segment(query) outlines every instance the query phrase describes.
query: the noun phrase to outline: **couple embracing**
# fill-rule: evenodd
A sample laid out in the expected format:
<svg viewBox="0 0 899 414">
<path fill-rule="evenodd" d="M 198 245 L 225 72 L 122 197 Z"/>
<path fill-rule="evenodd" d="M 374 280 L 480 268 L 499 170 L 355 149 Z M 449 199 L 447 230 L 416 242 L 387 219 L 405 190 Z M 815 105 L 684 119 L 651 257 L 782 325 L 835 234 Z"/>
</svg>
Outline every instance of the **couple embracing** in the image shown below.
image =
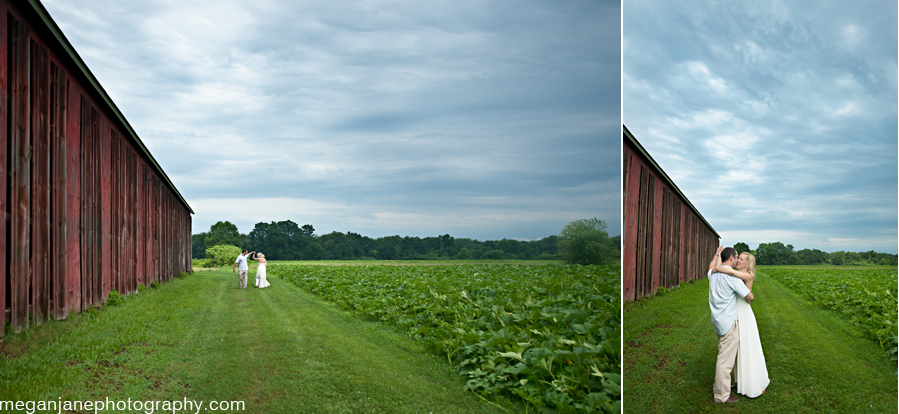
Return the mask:
<svg viewBox="0 0 899 414">
<path fill-rule="evenodd" d="M 718 338 L 718 352 L 713 391 L 715 403 L 731 403 L 739 401 L 738 397 L 730 395 L 732 390 L 754 399 L 764 393 L 769 383 L 768 374 L 762 349 L 756 320 L 750 304 L 755 299 L 751 291 L 755 275 L 755 259 L 752 254 L 745 252 L 738 255 L 735 249 L 718 247 L 715 255 L 710 264 L 708 273 L 709 283 L 709 303 L 713 325 Z M 737 385 L 731 386 L 731 375 L 732 371 Z"/>
</svg>

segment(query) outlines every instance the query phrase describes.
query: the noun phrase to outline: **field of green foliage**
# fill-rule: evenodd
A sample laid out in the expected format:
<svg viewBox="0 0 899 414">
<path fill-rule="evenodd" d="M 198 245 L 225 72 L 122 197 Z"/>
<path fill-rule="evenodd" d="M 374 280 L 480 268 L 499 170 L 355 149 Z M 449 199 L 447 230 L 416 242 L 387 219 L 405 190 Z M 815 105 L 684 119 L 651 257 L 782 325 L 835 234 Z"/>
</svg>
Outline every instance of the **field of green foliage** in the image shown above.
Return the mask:
<svg viewBox="0 0 899 414">
<path fill-rule="evenodd" d="M 406 266 L 311 266 L 272 263 L 268 274 L 283 279 L 362 316 L 381 320 L 420 340 L 428 350 L 446 358 L 458 373 L 467 379 L 466 388 L 483 396 L 518 401 L 534 410 L 549 409 L 558 412 L 619 412 L 621 399 L 620 356 L 620 268 L 616 266 L 572 266 L 556 265 L 534 266 L 496 265 Z"/>
<path fill-rule="evenodd" d="M 773 268 L 765 268 L 764 273 L 773 277 L 807 299 L 841 315 L 881 347 L 884 352 L 891 356 L 893 362 L 897 361 L 897 349 L 899 349 L 897 334 L 897 276 L 899 272 L 895 269 L 838 269 L 816 268 Z"/>
</svg>

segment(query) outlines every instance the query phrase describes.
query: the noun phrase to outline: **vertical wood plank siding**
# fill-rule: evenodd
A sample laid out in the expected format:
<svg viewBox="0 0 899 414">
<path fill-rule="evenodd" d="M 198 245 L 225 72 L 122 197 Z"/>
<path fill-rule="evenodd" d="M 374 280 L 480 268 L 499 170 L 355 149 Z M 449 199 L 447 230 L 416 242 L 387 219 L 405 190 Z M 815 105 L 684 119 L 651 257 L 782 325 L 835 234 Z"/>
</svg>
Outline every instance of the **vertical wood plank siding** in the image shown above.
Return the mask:
<svg viewBox="0 0 899 414">
<path fill-rule="evenodd" d="M 660 286 L 670 289 L 682 283 L 705 277 L 707 263 L 718 244 L 719 236 L 681 193 L 628 130 L 624 127 L 623 140 L 623 192 L 624 230 L 623 273 L 622 278 L 624 301 L 630 301 L 654 295 Z"/>
<path fill-rule="evenodd" d="M 65 319 L 68 312 L 66 296 L 67 292 L 66 288 L 67 228 L 67 170 L 67 148 L 65 135 L 66 127 L 66 102 L 67 90 L 66 71 L 52 62 L 51 67 L 50 129 L 51 145 L 50 153 L 52 168 L 51 174 L 52 180 L 51 210 L 52 218 L 51 229 L 52 239 L 50 260 L 52 279 L 52 300 L 54 304 L 53 315 L 55 319 Z"/>
<path fill-rule="evenodd" d="M 12 62 L 10 66 L 13 72 L 8 75 L 14 82 L 11 93 L 11 119 L 14 124 L 9 132 L 11 143 L 10 187 L 8 196 L 11 207 L 10 222 L 11 231 L 7 242 L 10 252 L 10 269 L 9 273 L 11 298 L 10 309 L 12 331 L 17 334 L 28 327 L 29 290 L 31 275 L 29 251 L 30 247 L 30 198 L 31 188 L 30 161 L 29 88 L 28 66 L 30 58 L 29 28 L 19 21 L 7 21 L 14 30 L 9 46 Z"/>
<path fill-rule="evenodd" d="M 181 272 L 190 272 L 191 210 L 95 80 L 65 40 L 39 2 L 32 0 L 0 0 L 0 86 L 6 92 L 0 95 L 0 162 L 5 178 L 0 181 L 0 241 L 0 328 L 9 323 L 14 334 L 51 319 L 65 319 L 68 314 L 103 304 L 113 289 L 124 295 L 136 292 L 139 285 L 168 281 Z M 7 329 L 0 329 L 1 338 Z"/>
<path fill-rule="evenodd" d="M 31 249 L 32 269 L 32 319 L 35 324 L 40 325 L 49 314 L 49 271 L 50 223 L 49 210 L 50 182 L 49 125 L 49 53 L 48 48 L 30 41 L 32 53 L 31 70 L 33 88 L 31 105 L 32 127 L 32 152 L 31 167 L 33 176 L 31 230 L 33 239 Z"/>
</svg>

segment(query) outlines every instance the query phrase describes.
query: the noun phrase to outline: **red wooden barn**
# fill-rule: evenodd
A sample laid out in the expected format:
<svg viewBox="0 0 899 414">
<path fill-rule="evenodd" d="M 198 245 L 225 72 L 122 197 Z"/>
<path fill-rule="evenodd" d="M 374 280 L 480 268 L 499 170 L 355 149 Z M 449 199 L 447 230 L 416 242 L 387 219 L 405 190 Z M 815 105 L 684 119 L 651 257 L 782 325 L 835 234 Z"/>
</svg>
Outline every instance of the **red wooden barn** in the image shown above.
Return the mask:
<svg viewBox="0 0 899 414">
<path fill-rule="evenodd" d="M 718 244 L 720 237 L 630 132 L 627 128 L 623 126 L 623 168 L 624 242 L 622 262 L 623 269 L 622 278 L 624 301 L 633 301 L 640 298 L 654 295 L 660 286 L 670 289 L 682 283 L 705 277 L 708 264 Z"/>
<path fill-rule="evenodd" d="M 0 180 L 0 211 L 6 215 L 0 222 L 0 265 L 0 307 L 3 327 L 8 321 L 14 333 L 50 318 L 63 319 L 69 314 L 103 303 L 113 289 L 124 295 L 136 291 L 139 284 L 165 281 L 190 269 L 191 209 L 38 0 L 0 0 L 0 87 L 8 93 L 0 94 L 0 162 L 6 179 Z"/>
</svg>

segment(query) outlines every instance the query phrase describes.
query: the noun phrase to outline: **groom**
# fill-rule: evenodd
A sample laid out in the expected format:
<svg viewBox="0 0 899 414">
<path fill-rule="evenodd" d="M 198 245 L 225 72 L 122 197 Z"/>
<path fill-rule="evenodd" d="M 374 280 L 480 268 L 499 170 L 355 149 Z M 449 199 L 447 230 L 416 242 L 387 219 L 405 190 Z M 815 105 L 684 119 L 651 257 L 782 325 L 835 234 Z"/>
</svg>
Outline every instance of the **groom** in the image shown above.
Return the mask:
<svg viewBox="0 0 899 414">
<path fill-rule="evenodd" d="M 737 294 L 750 302 L 754 301 L 754 296 L 740 279 L 723 273 L 713 272 L 713 266 L 708 272 L 709 284 L 709 303 L 713 325 L 718 338 L 718 353 L 713 391 L 715 403 L 731 403 L 739 401 L 738 397 L 730 395 L 731 389 L 731 373 L 734 367 L 739 346 L 739 322 L 737 318 Z M 734 267 L 738 259 L 737 252 L 730 246 L 720 251 L 721 262 L 722 266 Z"/>
<path fill-rule="evenodd" d="M 241 254 L 237 257 L 235 261 L 232 265 L 232 272 L 234 272 L 236 266 L 237 267 L 238 273 L 238 289 L 245 289 L 247 285 L 247 281 L 248 265 L 247 261 L 249 256 L 255 252 L 248 253 L 247 249 L 243 249 Z"/>
</svg>

